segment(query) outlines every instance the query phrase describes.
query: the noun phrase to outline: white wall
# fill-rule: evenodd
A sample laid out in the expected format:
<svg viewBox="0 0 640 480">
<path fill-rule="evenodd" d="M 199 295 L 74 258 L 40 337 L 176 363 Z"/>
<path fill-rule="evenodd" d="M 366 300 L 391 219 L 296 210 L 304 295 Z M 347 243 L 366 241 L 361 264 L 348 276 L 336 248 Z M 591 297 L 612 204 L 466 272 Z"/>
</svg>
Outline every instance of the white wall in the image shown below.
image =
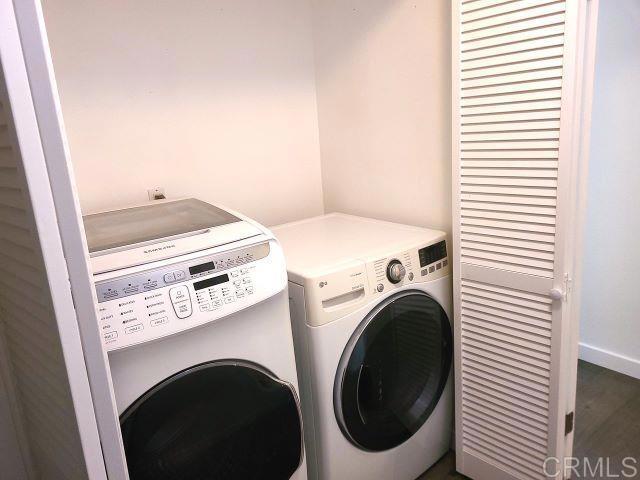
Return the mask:
<svg viewBox="0 0 640 480">
<path fill-rule="evenodd" d="M 195 196 L 232 207 L 269 225 L 323 212 L 310 12 L 308 0 L 190 0 L 184 3 L 170 0 L 43 0 L 44 10 L 83 212 L 146 201 L 148 187 L 164 186 L 168 196 Z"/>
<path fill-rule="evenodd" d="M 169 197 L 188 195 L 225 204 L 270 225 L 335 210 L 450 230 L 450 5 L 448 0 L 228 0 L 158 1 L 44 0 L 44 8 L 82 206 L 85 213 L 146 200 L 146 189 L 163 185 Z"/>
<path fill-rule="evenodd" d="M 588 203 L 583 277 L 581 332 L 581 358 L 640 378 L 640 228 L 640 0 L 600 0 L 592 124 Z"/>
<path fill-rule="evenodd" d="M 451 114 L 450 0 L 314 0 L 314 32 L 316 60 L 316 75 L 325 209 L 420 225 L 449 229 L 451 223 L 450 122 Z"/>
</svg>

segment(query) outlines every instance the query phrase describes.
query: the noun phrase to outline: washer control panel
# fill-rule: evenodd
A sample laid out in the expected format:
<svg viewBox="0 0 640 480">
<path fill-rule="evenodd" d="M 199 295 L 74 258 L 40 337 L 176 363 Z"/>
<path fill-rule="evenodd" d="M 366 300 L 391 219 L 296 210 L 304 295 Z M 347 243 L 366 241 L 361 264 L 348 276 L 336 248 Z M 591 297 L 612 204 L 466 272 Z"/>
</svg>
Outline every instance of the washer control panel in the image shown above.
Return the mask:
<svg viewBox="0 0 640 480">
<path fill-rule="evenodd" d="M 128 276 L 116 278 L 96 283 L 98 297 L 99 323 L 104 348 L 108 351 L 125 347 L 165 336 L 206 323 L 247 307 L 272 295 L 285 285 L 286 273 L 281 263 L 270 259 L 270 246 L 268 242 L 242 249 L 206 257 Z M 180 281 L 176 277 L 176 272 L 181 272 Z"/>
</svg>

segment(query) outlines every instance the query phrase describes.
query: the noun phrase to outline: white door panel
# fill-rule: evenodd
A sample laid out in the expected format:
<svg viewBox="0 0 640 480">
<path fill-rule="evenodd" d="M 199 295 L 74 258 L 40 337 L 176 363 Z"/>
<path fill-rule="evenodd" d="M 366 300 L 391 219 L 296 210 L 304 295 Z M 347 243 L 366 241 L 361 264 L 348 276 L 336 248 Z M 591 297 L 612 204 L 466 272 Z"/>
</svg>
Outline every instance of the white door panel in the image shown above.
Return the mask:
<svg viewBox="0 0 640 480">
<path fill-rule="evenodd" d="M 455 0 L 453 7 L 453 102 L 454 278 L 456 361 L 456 433 L 457 467 L 460 472 L 474 479 L 543 479 L 545 459 L 571 454 L 571 436 L 565 437 L 565 415 L 573 409 L 575 389 L 568 386 L 576 365 L 570 297 L 566 297 L 567 283 L 574 269 L 571 248 L 577 230 L 576 193 L 580 183 L 576 166 L 580 157 L 576 147 L 580 134 L 580 92 L 585 73 L 582 68 L 588 15 L 592 12 L 586 0 L 541 1 L 537 0 Z M 561 474 L 555 462 L 547 463 L 547 473 Z"/>
</svg>

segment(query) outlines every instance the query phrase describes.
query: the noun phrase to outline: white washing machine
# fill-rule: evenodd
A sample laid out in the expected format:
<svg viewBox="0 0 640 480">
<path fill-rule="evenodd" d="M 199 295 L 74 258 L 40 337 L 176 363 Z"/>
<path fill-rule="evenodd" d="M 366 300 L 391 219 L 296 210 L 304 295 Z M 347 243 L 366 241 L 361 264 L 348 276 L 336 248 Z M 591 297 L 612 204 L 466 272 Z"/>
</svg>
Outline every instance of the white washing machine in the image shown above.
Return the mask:
<svg viewBox="0 0 640 480">
<path fill-rule="evenodd" d="M 85 216 L 84 221 L 94 272 L 103 345 L 108 355 L 130 480 L 249 479 L 306 479 L 301 415 L 286 286 L 286 271 L 282 250 L 269 231 L 249 219 L 194 199 L 156 202 L 143 206 Z"/>
<path fill-rule="evenodd" d="M 331 214 L 280 226 L 272 229 L 284 249 L 288 271 L 292 321 L 301 388 L 309 477 L 330 480 L 349 479 L 414 480 L 449 450 L 453 425 L 452 326 L 450 322 L 452 303 L 451 279 L 444 232 L 430 230 L 340 214 Z"/>
</svg>

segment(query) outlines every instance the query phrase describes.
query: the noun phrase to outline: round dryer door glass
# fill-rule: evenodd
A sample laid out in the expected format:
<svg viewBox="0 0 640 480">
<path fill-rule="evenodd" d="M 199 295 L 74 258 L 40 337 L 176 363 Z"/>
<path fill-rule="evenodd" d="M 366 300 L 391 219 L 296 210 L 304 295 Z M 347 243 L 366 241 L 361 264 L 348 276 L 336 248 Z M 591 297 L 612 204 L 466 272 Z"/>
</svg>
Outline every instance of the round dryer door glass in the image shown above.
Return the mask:
<svg viewBox="0 0 640 480">
<path fill-rule="evenodd" d="M 275 378 L 267 371 L 249 363 L 215 362 L 197 366 L 177 374 L 155 386 L 128 408 L 121 416 L 121 427 L 130 480 L 251 479 L 289 479 L 300 466 L 303 453 L 301 416 L 297 397 L 290 385 Z"/>
<path fill-rule="evenodd" d="M 426 421 L 438 403 L 448 379 L 452 358 L 452 333 L 447 315 L 439 304 L 424 293 L 412 291 L 390 297 L 367 317 L 353 334 L 343 354 L 338 369 L 334 389 L 334 403 L 337 420 L 345 436 L 358 447 L 371 451 L 379 451 L 393 448 L 410 438 Z"/>
</svg>

